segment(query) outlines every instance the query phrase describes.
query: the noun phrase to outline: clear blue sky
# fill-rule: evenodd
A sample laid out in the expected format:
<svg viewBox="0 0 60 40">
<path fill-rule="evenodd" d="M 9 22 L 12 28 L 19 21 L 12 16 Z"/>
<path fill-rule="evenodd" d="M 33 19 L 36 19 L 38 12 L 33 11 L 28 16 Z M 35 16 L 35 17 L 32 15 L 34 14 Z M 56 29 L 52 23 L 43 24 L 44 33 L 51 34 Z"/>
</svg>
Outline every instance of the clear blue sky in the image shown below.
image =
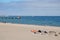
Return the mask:
<svg viewBox="0 0 60 40">
<path fill-rule="evenodd" d="M 20 0 L 0 0 L 0 2 L 5 2 L 6 4 L 6 2 L 17 1 L 22 1 Z"/>
<path fill-rule="evenodd" d="M 60 16 L 60 0 L 0 0 L 0 15 L 21 15 L 24 16 L 22 15 L 27 16 Z"/>
</svg>

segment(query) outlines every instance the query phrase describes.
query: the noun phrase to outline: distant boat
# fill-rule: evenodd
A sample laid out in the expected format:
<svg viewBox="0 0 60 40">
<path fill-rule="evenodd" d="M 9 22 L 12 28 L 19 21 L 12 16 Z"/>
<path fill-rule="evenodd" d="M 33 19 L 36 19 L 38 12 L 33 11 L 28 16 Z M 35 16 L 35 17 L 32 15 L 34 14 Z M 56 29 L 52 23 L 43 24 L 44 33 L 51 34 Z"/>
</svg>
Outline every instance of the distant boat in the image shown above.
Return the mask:
<svg viewBox="0 0 60 40">
<path fill-rule="evenodd" d="M 21 16 L 16 17 L 19 19 L 21 19 Z"/>
<path fill-rule="evenodd" d="M 36 16 L 31 16 L 34 17 Z"/>
</svg>

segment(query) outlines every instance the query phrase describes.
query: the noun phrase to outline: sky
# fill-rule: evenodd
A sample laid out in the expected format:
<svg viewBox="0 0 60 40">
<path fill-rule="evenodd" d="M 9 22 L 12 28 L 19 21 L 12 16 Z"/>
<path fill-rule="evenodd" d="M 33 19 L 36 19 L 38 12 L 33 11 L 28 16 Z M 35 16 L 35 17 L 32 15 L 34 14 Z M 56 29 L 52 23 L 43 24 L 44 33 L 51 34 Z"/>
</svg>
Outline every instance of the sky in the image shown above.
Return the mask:
<svg viewBox="0 0 60 40">
<path fill-rule="evenodd" d="M 0 16 L 3 16 L 1 15 L 6 16 L 4 15 L 8 16 L 12 16 L 10 15 L 16 16 L 14 15 L 25 16 L 60 16 L 60 0 L 0 0 Z"/>
<path fill-rule="evenodd" d="M 20 0 L 0 0 L 0 2 L 5 2 L 3 3 L 14 1 L 22 1 Z"/>
</svg>

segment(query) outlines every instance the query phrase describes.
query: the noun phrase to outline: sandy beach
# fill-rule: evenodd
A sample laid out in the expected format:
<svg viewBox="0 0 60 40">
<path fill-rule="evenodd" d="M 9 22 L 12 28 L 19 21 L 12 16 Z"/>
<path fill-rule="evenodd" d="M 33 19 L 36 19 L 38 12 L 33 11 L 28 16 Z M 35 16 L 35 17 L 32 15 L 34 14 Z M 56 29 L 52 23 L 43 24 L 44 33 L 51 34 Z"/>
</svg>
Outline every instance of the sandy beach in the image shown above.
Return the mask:
<svg viewBox="0 0 60 40">
<path fill-rule="evenodd" d="M 6 23 L 0 23 L 0 40 L 60 40 L 60 34 L 58 34 L 60 31 L 60 27 L 47 26 L 43 26 L 33 25 L 22 24 L 18 24 Z M 35 34 L 32 32 L 31 31 L 32 29 L 37 30 L 43 30 L 44 32 L 44 30 L 48 32 L 51 31 L 55 31 L 58 36 L 54 36 L 54 34 L 48 34 L 50 33 L 46 34 L 38 34 L 40 33 Z"/>
</svg>

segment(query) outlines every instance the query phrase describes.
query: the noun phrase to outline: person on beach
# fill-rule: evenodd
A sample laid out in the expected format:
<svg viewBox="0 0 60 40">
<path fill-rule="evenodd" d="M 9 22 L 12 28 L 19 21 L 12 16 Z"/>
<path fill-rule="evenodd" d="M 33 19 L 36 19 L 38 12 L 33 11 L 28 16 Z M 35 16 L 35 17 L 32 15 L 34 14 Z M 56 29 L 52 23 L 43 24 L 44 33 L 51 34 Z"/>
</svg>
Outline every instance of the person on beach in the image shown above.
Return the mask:
<svg viewBox="0 0 60 40">
<path fill-rule="evenodd" d="M 31 33 L 32 31 L 35 35 L 37 31 L 38 30 L 33 30 L 35 29 L 31 30 Z"/>
<path fill-rule="evenodd" d="M 48 31 L 50 32 L 44 31 L 38 30 L 38 31 L 33 29 L 33 30 L 30 31 L 34 33 L 34 34 L 41 33 L 41 35 L 49 33 L 50 34 L 54 34 L 54 36 L 58 36 L 55 31 Z M 59 32 L 59 34 L 60 34 L 60 33 Z"/>
<path fill-rule="evenodd" d="M 47 31 L 45 31 L 37 30 L 39 31 L 35 30 L 31 30 L 31 32 L 35 33 L 33 34 L 39 33 L 44 34 L 42 33 L 47 33 Z"/>
<path fill-rule="evenodd" d="M 49 33 L 46 31 L 44 31 L 44 33 Z"/>
<path fill-rule="evenodd" d="M 37 31 L 40 33 L 43 31 L 39 30 Z"/>
</svg>

